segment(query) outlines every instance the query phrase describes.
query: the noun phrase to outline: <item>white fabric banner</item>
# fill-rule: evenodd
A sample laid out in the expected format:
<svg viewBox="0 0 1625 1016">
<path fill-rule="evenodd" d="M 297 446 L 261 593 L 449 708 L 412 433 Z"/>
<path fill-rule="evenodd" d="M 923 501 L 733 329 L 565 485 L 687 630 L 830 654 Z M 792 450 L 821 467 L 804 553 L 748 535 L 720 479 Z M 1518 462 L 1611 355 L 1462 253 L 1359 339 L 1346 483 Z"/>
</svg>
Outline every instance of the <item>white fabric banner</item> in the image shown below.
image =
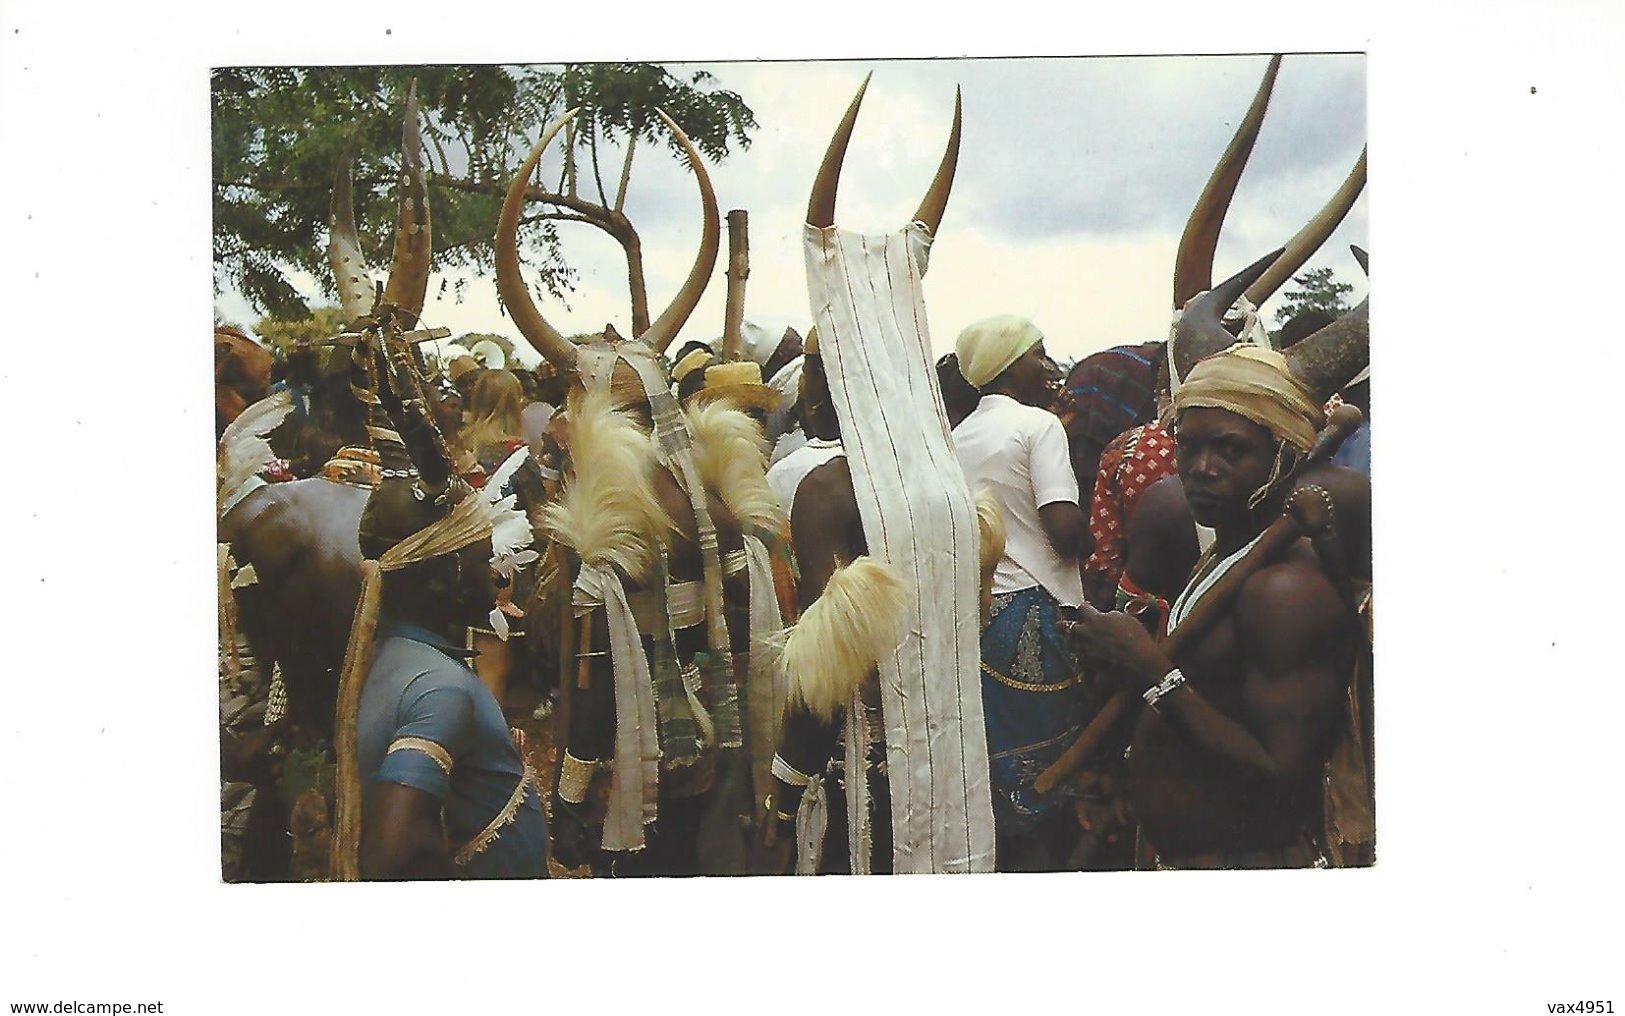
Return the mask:
<svg viewBox="0 0 1625 1016">
<path fill-rule="evenodd" d="M 893 565 L 910 590 L 903 644 L 879 666 L 893 819 L 894 872 L 991 872 L 994 844 L 986 736 L 980 692 L 977 526 L 972 497 L 953 449 L 933 363 L 921 282 L 931 237 L 915 223 L 890 236 L 870 237 L 807 226 L 803 235 L 811 308 L 870 554 Z"/>
<path fill-rule="evenodd" d="M 655 700 L 648 662 L 620 577 L 609 567 L 583 565 L 577 579 L 573 601 L 577 613 L 601 607 L 606 611 L 611 647 L 617 720 L 614 756 L 607 812 L 603 826 L 602 845 L 605 850 L 620 851 L 640 850 L 645 846 L 644 825 L 656 819 L 660 753 L 658 741 Z"/>
<path fill-rule="evenodd" d="M 777 597 L 769 551 L 758 537 L 746 533 L 744 540 L 749 586 L 749 622 L 751 643 L 746 687 L 747 729 L 752 780 L 753 806 L 764 799 L 772 790 L 771 763 L 778 743 L 780 722 L 788 701 L 788 688 L 767 642 L 785 629 Z"/>
</svg>

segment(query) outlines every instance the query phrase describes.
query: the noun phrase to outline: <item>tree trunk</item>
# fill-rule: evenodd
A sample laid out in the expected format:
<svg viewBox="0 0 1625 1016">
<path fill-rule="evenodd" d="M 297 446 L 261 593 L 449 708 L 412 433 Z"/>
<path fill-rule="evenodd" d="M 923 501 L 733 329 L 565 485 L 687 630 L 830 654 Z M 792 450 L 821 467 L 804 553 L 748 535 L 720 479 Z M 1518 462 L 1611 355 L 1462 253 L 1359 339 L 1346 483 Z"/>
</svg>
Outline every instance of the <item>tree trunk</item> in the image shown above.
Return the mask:
<svg viewBox="0 0 1625 1016">
<path fill-rule="evenodd" d="M 638 338 L 648 331 L 651 323 L 641 251 L 641 242 L 635 230 L 627 223 L 623 232 L 616 235 L 626 254 L 631 305 L 632 337 Z"/>
</svg>

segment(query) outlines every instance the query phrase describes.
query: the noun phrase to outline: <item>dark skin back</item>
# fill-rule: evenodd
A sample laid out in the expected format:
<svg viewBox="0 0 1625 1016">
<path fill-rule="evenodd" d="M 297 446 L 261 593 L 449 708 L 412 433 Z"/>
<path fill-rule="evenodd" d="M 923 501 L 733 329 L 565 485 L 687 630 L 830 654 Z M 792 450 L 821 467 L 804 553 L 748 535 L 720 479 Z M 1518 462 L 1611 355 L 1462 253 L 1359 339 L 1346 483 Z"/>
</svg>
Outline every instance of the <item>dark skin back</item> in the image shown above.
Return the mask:
<svg viewBox="0 0 1625 1016">
<path fill-rule="evenodd" d="M 1194 522 L 1177 476 L 1169 476 L 1149 486 L 1140 496 L 1126 530 L 1125 574 L 1140 588 L 1171 602 L 1183 588 L 1200 553 Z M 1110 600 L 1116 600 L 1113 589 Z"/>
<path fill-rule="evenodd" d="M 1300 540 L 1277 560 L 1248 578 L 1233 603 L 1208 630 L 1186 641 L 1172 661 L 1133 618 L 1084 608 L 1073 631 L 1080 653 L 1115 674 L 1127 691 L 1140 695 L 1177 665 L 1187 682 L 1160 700 L 1155 709 L 1142 709 L 1130 746 L 1127 789 L 1134 813 L 1151 843 L 1167 858 L 1212 853 L 1231 855 L 1288 846 L 1320 820 L 1320 775 L 1333 743 L 1356 643 L 1353 618 L 1308 540 Z M 1187 410 L 1179 422 L 1179 475 L 1194 519 L 1217 529 L 1216 553 L 1221 557 L 1249 542 L 1279 511 L 1279 500 L 1249 510 L 1246 496 L 1268 477 L 1276 444 L 1265 429 L 1225 410 Z"/>
<path fill-rule="evenodd" d="M 289 694 L 290 720 L 323 737 L 331 737 L 337 678 L 360 586 L 360 556 L 355 534 L 369 493 L 365 490 L 317 478 L 263 486 L 249 494 L 220 521 L 218 538 L 231 544 L 238 565 L 253 565 L 259 581 L 235 591 L 241 624 L 263 666 L 280 665 Z"/>
<path fill-rule="evenodd" d="M 868 551 L 848 461 L 842 455 L 810 471 L 799 485 L 789 518 L 798 571 L 797 602 L 802 613 L 820 597 L 835 571 Z M 839 715 L 825 721 L 792 704 L 787 710 L 781 736 L 780 754 L 802 771 L 816 776 L 834 754 L 841 725 Z M 803 373 L 802 409 L 809 434 L 820 439 L 839 438 L 839 427 L 829 395 L 820 355 L 808 354 Z M 763 824 L 764 833 L 755 865 L 757 871 L 767 873 L 789 871 L 793 841 L 783 823 L 770 820 Z M 793 815 L 799 803 L 802 790 L 776 781 L 774 810 Z"/>
</svg>

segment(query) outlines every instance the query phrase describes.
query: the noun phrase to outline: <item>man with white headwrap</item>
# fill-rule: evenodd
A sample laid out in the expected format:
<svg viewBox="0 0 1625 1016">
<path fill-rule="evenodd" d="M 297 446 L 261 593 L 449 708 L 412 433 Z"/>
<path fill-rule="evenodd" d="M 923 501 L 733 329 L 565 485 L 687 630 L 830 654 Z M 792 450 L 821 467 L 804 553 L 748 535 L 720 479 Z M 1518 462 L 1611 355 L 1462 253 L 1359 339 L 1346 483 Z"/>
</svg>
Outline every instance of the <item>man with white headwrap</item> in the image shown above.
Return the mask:
<svg viewBox="0 0 1625 1016">
<path fill-rule="evenodd" d="M 1047 408 L 1061 373 L 1046 353 L 1043 333 L 1028 319 L 1006 315 L 973 323 L 962 332 L 955 346 L 960 372 L 982 395 L 975 409 L 952 431 L 956 453 L 970 485 L 991 495 L 1000 508 L 1006 531 L 1005 550 L 994 571 L 990 614 L 981 634 L 981 683 L 991 761 L 999 870 L 1055 870 L 1064 864 L 1079 833 L 1070 808 L 1059 795 L 1036 795 L 1031 783 L 1079 733 L 1089 714 L 1090 688 L 1055 626 L 1063 610 L 1083 602 L 1079 566 L 1085 538 L 1085 518 L 1062 424 Z"/>
</svg>

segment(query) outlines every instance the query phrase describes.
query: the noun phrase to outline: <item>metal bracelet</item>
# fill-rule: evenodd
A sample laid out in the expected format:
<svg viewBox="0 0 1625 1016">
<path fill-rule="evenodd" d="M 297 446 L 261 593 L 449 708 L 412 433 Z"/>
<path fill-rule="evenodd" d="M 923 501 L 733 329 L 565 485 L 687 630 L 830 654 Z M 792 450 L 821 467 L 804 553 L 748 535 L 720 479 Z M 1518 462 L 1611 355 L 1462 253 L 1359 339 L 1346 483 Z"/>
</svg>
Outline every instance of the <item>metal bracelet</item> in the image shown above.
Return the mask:
<svg viewBox="0 0 1625 1016">
<path fill-rule="evenodd" d="M 1179 669 L 1175 668 L 1171 670 L 1155 685 L 1147 689 L 1142 696 L 1147 706 L 1155 708 L 1160 700 L 1177 688 L 1185 683 L 1185 677 Z"/>
</svg>

